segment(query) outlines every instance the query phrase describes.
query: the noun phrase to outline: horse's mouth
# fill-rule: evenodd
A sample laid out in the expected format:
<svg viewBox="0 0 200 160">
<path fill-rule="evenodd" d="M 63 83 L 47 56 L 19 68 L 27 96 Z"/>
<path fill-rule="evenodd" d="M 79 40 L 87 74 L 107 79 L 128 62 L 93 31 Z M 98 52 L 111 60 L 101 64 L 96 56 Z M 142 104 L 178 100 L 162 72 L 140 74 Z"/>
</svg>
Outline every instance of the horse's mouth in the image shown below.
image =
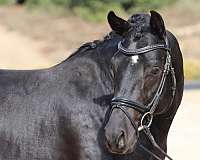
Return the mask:
<svg viewBox="0 0 200 160">
<path fill-rule="evenodd" d="M 124 155 L 132 153 L 133 151 L 127 147 L 120 150 L 112 147 L 109 143 L 106 143 L 106 147 L 107 149 L 110 153 L 120 155 Z"/>
</svg>

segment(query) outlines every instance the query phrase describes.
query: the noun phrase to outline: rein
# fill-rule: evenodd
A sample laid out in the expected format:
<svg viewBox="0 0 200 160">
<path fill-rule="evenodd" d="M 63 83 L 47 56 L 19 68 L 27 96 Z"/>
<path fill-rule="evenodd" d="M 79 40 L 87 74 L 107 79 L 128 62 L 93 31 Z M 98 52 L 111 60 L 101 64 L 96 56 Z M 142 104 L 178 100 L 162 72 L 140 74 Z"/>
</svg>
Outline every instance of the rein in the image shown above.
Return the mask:
<svg viewBox="0 0 200 160">
<path fill-rule="evenodd" d="M 156 142 L 152 134 L 151 133 L 150 129 L 153 119 L 156 114 L 155 112 L 157 108 L 158 104 L 160 100 L 160 96 L 162 95 L 163 90 L 167 76 L 171 73 L 173 86 L 172 87 L 172 97 L 170 105 L 170 107 L 172 103 L 175 95 L 176 87 L 176 79 L 174 69 L 172 65 L 172 64 L 169 45 L 167 37 L 165 39 L 165 44 L 156 44 L 133 50 L 123 47 L 121 40 L 118 44 L 118 51 L 121 51 L 124 55 L 129 56 L 139 55 L 147 53 L 154 50 L 161 49 L 165 50 L 166 52 L 166 58 L 163 72 L 161 80 L 157 90 L 154 96 L 149 104 L 145 105 L 136 102 L 122 97 L 114 97 L 111 102 L 112 107 L 110 113 L 110 117 L 111 115 L 113 110 L 116 109 L 120 109 L 127 117 L 136 131 L 137 136 L 143 131 L 149 139 L 153 146 L 157 149 L 165 156 L 169 159 L 172 160 L 172 158 L 168 156 L 166 152 L 162 149 L 159 146 Z M 141 113 L 142 117 L 140 121 L 140 125 L 138 128 L 135 123 L 132 119 L 129 113 L 127 112 L 126 108 L 130 108 L 135 110 Z M 140 145 L 141 148 L 155 158 L 159 160 L 161 160 L 161 158 L 142 145 Z"/>
</svg>

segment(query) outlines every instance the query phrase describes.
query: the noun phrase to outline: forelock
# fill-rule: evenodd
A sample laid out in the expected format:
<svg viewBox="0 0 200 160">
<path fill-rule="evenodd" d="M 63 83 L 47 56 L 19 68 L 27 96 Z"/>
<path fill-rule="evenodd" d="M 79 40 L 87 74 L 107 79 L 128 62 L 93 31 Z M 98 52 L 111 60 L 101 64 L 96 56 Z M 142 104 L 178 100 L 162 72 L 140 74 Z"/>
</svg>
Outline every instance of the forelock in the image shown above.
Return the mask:
<svg viewBox="0 0 200 160">
<path fill-rule="evenodd" d="M 135 14 L 131 16 L 128 20 L 128 22 L 129 22 L 131 23 L 133 27 L 137 34 L 138 33 L 144 32 L 149 30 L 150 26 L 150 15 L 148 14 Z"/>
</svg>

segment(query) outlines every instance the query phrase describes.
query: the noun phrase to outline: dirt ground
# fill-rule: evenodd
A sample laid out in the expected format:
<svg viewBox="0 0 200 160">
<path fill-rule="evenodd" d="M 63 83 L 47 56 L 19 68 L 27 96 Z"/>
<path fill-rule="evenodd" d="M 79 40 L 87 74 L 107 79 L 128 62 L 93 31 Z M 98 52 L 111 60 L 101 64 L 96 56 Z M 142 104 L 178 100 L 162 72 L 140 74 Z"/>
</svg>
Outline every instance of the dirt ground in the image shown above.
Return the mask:
<svg viewBox="0 0 200 160">
<path fill-rule="evenodd" d="M 200 118 L 199 114 L 200 112 L 200 106 L 199 108 L 200 103 L 198 98 L 200 97 L 200 90 L 186 90 L 184 93 L 183 100 L 181 105 L 176 115 L 169 133 L 168 140 L 168 152 L 171 157 L 175 160 L 191 160 L 198 159 L 199 155 L 200 139 L 199 140 L 200 132 L 200 124 L 199 126 Z"/>
<path fill-rule="evenodd" d="M 51 63 L 41 54 L 39 54 L 40 44 L 24 36 L 17 32 L 13 32 L 9 31 L 8 30 L 1 26 L 0 27 L 0 45 L 1 43 L 0 52 L 0 68 L 13 69 L 27 69 L 38 68 L 47 67 L 51 65 Z"/>
</svg>

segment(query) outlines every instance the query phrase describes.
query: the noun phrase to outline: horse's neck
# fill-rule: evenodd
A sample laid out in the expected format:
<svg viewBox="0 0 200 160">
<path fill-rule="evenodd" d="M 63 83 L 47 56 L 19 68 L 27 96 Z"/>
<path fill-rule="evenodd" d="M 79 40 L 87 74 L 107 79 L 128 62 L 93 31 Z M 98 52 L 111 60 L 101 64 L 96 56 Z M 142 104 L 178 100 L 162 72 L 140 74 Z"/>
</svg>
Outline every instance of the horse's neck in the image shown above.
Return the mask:
<svg viewBox="0 0 200 160">
<path fill-rule="evenodd" d="M 153 123 L 152 124 L 152 133 L 155 138 L 157 138 L 157 140 L 156 141 L 164 145 L 166 145 L 167 136 L 173 119 L 180 104 L 182 98 L 183 92 L 184 81 L 183 72 L 183 64 L 182 55 L 180 50 L 179 45 L 176 39 L 172 33 L 168 32 L 167 33 L 167 34 L 170 44 L 172 60 L 173 66 L 175 70 L 176 84 L 176 93 L 171 105 L 170 105 L 166 111 L 162 117 L 162 115 L 154 119 Z M 167 84 L 169 84 L 165 87 L 169 90 L 167 91 L 170 92 L 171 88 L 173 85 L 171 81 L 171 77 L 169 75 L 168 77 Z M 169 100 L 167 101 L 168 103 L 161 102 L 163 106 L 164 105 L 168 105 L 169 101 L 170 103 L 171 97 L 172 96 L 166 95 L 165 97 L 165 101 L 168 96 Z"/>
<path fill-rule="evenodd" d="M 61 77 L 65 76 L 66 81 L 70 81 L 74 79 L 76 79 L 80 84 L 84 83 L 91 81 L 91 84 L 90 89 L 95 90 L 97 88 L 101 87 L 105 95 L 110 95 L 113 90 L 112 86 L 113 87 L 112 83 L 113 83 L 111 72 L 111 61 L 112 57 L 116 51 L 117 49 L 117 44 L 118 42 L 114 40 L 109 40 L 104 42 L 95 48 L 90 48 L 86 50 L 82 51 L 76 53 L 68 59 L 63 62 L 55 67 L 54 67 L 57 74 L 61 73 L 60 74 Z M 96 85 L 92 85 L 95 81 Z M 99 95 L 101 94 L 103 93 L 99 93 Z"/>
</svg>

